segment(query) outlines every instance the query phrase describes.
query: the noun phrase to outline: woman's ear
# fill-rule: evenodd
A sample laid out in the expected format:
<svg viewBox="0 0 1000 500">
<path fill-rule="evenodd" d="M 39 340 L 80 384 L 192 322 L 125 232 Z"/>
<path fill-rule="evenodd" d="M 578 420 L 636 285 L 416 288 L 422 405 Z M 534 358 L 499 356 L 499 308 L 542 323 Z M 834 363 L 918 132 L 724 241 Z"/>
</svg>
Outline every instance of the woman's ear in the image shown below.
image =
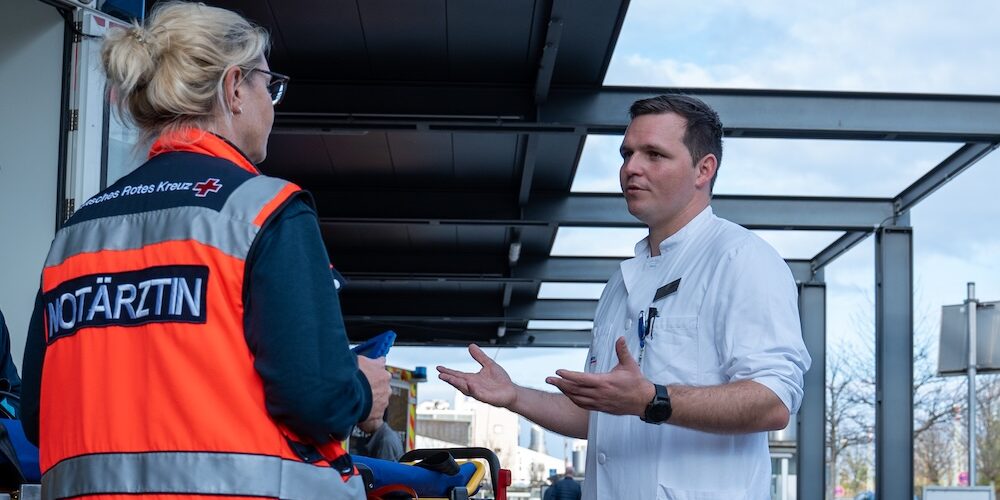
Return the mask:
<svg viewBox="0 0 1000 500">
<path fill-rule="evenodd" d="M 242 98 L 240 88 L 240 84 L 243 78 L 243 72 L 240 67 L 235 66 L 226 70 L 223 79 L 223 83 L 224 101 L 229 111 L 233 114 L 240 114 L 242 111 Z"/>
</svg>

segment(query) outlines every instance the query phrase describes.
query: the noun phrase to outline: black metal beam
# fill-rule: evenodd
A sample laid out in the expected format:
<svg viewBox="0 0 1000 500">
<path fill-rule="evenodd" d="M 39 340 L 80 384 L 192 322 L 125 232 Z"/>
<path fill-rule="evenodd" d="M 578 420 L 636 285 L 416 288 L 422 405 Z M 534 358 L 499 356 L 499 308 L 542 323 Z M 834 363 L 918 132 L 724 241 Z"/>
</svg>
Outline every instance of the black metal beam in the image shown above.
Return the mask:
<svg viewBox="0 0 1000 500">
<path fill-rule="evenodd" d="M 535 192 L 523 210 L 523 215 L 518 215 L 516 204 L 508 197 L 495 192 L 411 191 L 345 191 L 323 191 L 339 202 L 322 208 L 322 222 L 370 224 L 417 224 L 500 225 L 516 227 L 555 224 L 562 226 L 625 227 L 645 227 L 629 213 L 623 196 L 619 194 L 568 194 Z M 713 209 L 718 216 L 752 229 L 836 230 L 841 231 L 871 230 L 895 215 L 892 199 L 812 197 L 717 195 L 712 200 Z"/>
<path fill-rule="evenodd" d="M 913 436 L 913 275 L 912 231 L 909 227 L 881 227 L 875 234 L 875 439 L 875 494 L 878 499 L 909 499 L 914 497 Z"/>
<path fill-rule="evenodd" d="M 713 197 L 712 206 L 716 215 L 751 229 L 843 230 L 848 231 L 862 229 L 870 230 L 894 214 L 892 201 L 888 199 L 868 198 L 849 198 L 721 195 Z M 623 196 L 616 194 L 574 194 L 567 196 L 536 196 L 525 209 L 525 219 L 553 221 L 562 226 L 643 227 L 642 223 L 629 214 Z"/>
<path fill-rule="evenodd" d="M 799 459 L 797 482 L 797 497 L 822 499 L 826 490 L 825 441 L 824 433 L 826 416 L 825 395 L 827 341 L 826 332 L 826 287 L 820 278 L 815 282 L 799 282 L 799 308 L 803 340 L 812 360 L 811 368 L 804 374 L 803 381 L 804 395 L 795 422 L 789 425 L 797 425 L 797 440 Z"/>
<path fill-rule="evenodd" d="M 814 271 L 822 269 L 831 262 L 852 248 L 870 235 L 872 231 L 859 231 L 855 232 L 848 232 L 829 245 L 814 256 L 811 262 L 811 266 Z"/>
<path fill-rule="evenodd" d="M 596 282 L 606 282 L 619 267 L 623 258 L 607 257 L 534 257 L 530 258 L 523 258 L 517 267 L 513 269 L 511 273 L 512 277 L 526 279 L 534 279 L 544 282 L 573 282 L 577 283 Z"/>
<path fill-rule="evenodd" d="M 529 200 L 534 177 L 535 168 L 537 157 L 539 137 L 534 134 L 527 134 L 525 140 L 526 144 L 521 164 L 521 178 L 518 196 L 518 206 L 525 206 Z"/>
<path fill-rule="evenodd" d="M 434 273 L 428 265 L 418 272 L 379 272 L 375 271 L 361 272 L 346 271 L 342 272 L 352 283 L 402 283 L 407 284 L 424 282 L 467 283 L 494 283 L 513 286 L 536 284 L 544 282 L 573 283 L 605 283 L 618 270 L 623 258 L 613 257 L 539 257 L 525 257 L 518 266 L 511 270 L 511 277 L 488 275 L 467 275 L 443 273 Z M 814 268 L 813 260 L 787 259 L 786 263 L 789 267 L 795 280 L 802 283 L 822 279 L 823 268 Z M 426 262 L 426 259 L 411 259 L 411 263 Z M 442 259 L 440 263 L 456 259 Z"/>
<path fill-rule="evenodd" d="M 435 346 L 457 346 L 464 347 L 471 343 L 489 344 L 497 338 L 497 330 L 500 323 L 481 323 L 455 322 L 447 321 L 438 323 L 422 322 L 401 323 L 397 322 L 383 322 L 372 320 L 355 320 L 345 322 L 351 342 L 360 342 L 390 329 L 397 333 L 396 345 Z M 524 331 L 524 325 L 516 327 L 508 326 L 508 331 L 514 334 Z"/>
<path fill-rule="evenodd" d="M 380 254 L 369 251 L 347 251 L 337 248 L 334 241 L 331 253 L 331 259 L 336 268 L 350 280 L 371 278 L 372 279 L 388 278 L 407 279 L 444 279 L 503 280 L 508 268 L 507 254 L 491 254 L 463 253 L 461 258 L 440 253 L 417 254 L 396 252 Z"/>
<path fill-rule="evenodd" d="M 997 143 L 970 143 L 964 145 L 951 155 L 897 195 L 894 200 L 896 211 L 900 213 L 907 211 L 956 176 L 997 148 Z"/>
<path fill-rule="evenodd" d="M 550 88 L 563 28 L 562 11 L 564 0 L 553 0 L 546 32 L 546 35 L 537 71 L 534 92 L 534 99 L 536 104 L 541 104 L 546 101 Z"/>
<path fill-rule="evenodd" d="M 545 300 L 536 300 L 526 303 L 512 305 L 508 310 L 508 316 L 515 319 L 532 320 L 554 320 L 577 321 L 588 321 L 593 320 L 597 304 L 597 300 L 569 300 L 547 299 Z"/>
<path fill-rule="evenodd" d="M 1000 96 L 843 92 L 636 87 L 573 88 L 553 86 L 545 104 L 535 109 L 533 86 L 409 85 L 349 84 L 302 82 L 289 95 L 275 119 L 275 133 L 338 133 L 343 130 L 403 130 L 484 131 L 622 134 L 627 124 L 627 109 L 634 100 L 668 92 L 683 92 L 703 98 L 719 112 L 728 136 L 751 137 L 966 142 L 997 142 L 1000 138 Z"/>
<path fill-rule="evenodd" d="M 519 220 L 521 216 L 516 193 L 509 190 L 458 190 L 389 188 L 375 189 L 334 189 L 309 187 L 318 206 L 318 212 L 322 218 L 357 219 L 461 219 L 471 220 L 484 219 Z"/>
<path fill-rule="evenodd" d="M 554 89 L 547 104 L 540 111 L 538 121 L 544 123 L 573 123 L 582 125 L 595 133 L 623 133 L 629 117 L 623 112 L 636 100 L 667 92 L 681 91 L 702 98 L 717 111 L 729 135 L 748 137 L 867 139 L 874 140 L 924 140 L 974 142 L 1000 138 L 1000 125 L 995 118 L 1000 115 L 1000 97 L 927 94 L 758 90 L 642 88 L 636 87 L 606 87 L 599 89 Z"/>
<path fill-rule="evenodd" d="M 796 283 L 807 283 L 817 281 L 822 281 L 823 269 L 815 269 L 811 260 L 797 259 L 786 259 L 785 261 L 789 268 Z"/>
<path fill-rule="evenodd" d="M 532 329 L 518 333 L 508 334 L 504 337 L 496 340 L 496 345 L 500 346 L 521 347 L 538 347 L 589 348 L 592 337 L 591 330 L 544 330 Z"/>
</svg>

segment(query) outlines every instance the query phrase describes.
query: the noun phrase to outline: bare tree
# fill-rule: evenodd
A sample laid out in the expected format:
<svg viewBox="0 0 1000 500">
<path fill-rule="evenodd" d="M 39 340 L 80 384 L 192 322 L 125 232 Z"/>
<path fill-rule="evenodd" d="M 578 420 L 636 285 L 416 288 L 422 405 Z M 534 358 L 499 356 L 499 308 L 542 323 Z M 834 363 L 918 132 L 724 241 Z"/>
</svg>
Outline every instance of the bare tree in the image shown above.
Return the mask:
<svg viewBox="0 0 1000 500">
<path fill-rule="evenodd" d="M 857 311 L 852 316 L 853 326 L 861 347 L 854 349 L 842 348 L 832 353 L 828 363 L 827 381 L 829 477 L 840 479 L 846 474 L 850 475 L 844 485 L 860 487 L 863 472 L 865 483 L 874 461 L 871 439 L 874 435 L 875 407 L 874 302 L 872 307 Z M 941 484 L 949 475 L 954 446 L 949 426 L 954 412 L 954 402 L 961 400 L 961 385 L 958 381 L 937 376 L 935 349 L 936 327 L 930 323 L 928 312 L 915 319 L 913 335 L 913 415 L 914 461 L 917 487 L 926 484 Z M 839 464 L 838 460 L 845 452 L 851 456 L 850 464 Z M 827 491 L 828 498 L 832 498 L 834 484 Z"/>
<path fill-rule="evenodd" d="M 858 412 L 865 409 L 857 404 L 858 381 L 852 376 L 850 350 L 842 345 L 837 349 L 831 350 L 827 365 L 826 388 L 826 421 L 827 425 L 826 446 L 829 451 L 827 466 L 831 484 L 827 484 L 826 495 L 828 500 L 835 498 L 835 488 L 841 480 L 839 459 L 845 451 L 852 447 L 868 443 L 870 439 L 863 415 Z"/>
<path fill-rule="evenodd" d="M 986 484 L 1000 484 L 1000 378 L 996 375 L 986 375 L 977 378 L 977 434 L 976 438 L 977 454 L 977 483 L 981 485 Z"/>
<path fill-rule="evenodd" d="M 868 452 L 870 447 L 870 443 L 863 445 L 855 445 L 845 450 L 843 466 L 841 472 L 842 482 L 847 492 L 851 495 L 855 495 L 866 490 L 871 473 L 872 464 Z"/>
<path fill-rule="evenodd" d="M 925 485 L 939 485 L 946 484 L 954 472 L 953 467 L 953 458 L 956 452 L 955 435 L 950 422 L 943 422 L 926 428 L 914 438 L 914 459 L 915 485 L 918 491 Z"/>
</svg>

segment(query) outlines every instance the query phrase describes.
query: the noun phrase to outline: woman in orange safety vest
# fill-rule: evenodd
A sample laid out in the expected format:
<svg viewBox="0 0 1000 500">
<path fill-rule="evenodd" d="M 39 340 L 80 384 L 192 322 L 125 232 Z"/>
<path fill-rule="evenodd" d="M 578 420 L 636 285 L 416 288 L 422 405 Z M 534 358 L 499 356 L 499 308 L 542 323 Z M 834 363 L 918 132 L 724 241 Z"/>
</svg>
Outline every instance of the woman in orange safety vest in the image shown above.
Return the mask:
<svg viewBox="0 0 1000 500">
<path fill-rule="evenodd" d="M 364 486 L 340 444 L 356 423 L 381 416 L 387 404 L 390 380 L 383 361 L 356 357 L 349 350 L 337 296 L 311 198 L 295 184 L 260 174 L 256 165 L 264 159 L 276 104 L 282 99 L 289 78 L 271 71 L 266 60 L 268 33 L 232 12 L 195 3 L 171 2 L 158 4 L 145 24 L 110 32 L 102 49 L 102 63 L 119 110 L 152 142 L 148 161 L 82 205 L 56 234 L 45 263 L 25 353 L 22 412 L 27 435 L 40 446 L 43 499 L 122 495 L 293 498 L 364 498 Z"/>
</svg>

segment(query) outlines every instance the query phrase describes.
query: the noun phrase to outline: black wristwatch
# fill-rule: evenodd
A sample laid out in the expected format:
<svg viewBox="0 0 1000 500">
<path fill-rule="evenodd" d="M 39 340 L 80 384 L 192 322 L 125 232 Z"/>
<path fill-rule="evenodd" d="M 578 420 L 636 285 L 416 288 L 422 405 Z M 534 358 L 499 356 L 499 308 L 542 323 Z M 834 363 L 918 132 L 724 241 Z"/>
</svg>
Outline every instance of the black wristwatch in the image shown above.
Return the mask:
<svg viewBox="0 0 1000 500">
<path fill-rule="evenodd" d="M 645 409 L 644 416 L 640 417 L 642 421 L 652 424 L 660 424 L 668 420 L 672 413 L 672 408 L 670 398 L 667 389 L 664 385 L 654 384 L 655 394 L 653 398 L 647 405 Z"/>
</svg>

